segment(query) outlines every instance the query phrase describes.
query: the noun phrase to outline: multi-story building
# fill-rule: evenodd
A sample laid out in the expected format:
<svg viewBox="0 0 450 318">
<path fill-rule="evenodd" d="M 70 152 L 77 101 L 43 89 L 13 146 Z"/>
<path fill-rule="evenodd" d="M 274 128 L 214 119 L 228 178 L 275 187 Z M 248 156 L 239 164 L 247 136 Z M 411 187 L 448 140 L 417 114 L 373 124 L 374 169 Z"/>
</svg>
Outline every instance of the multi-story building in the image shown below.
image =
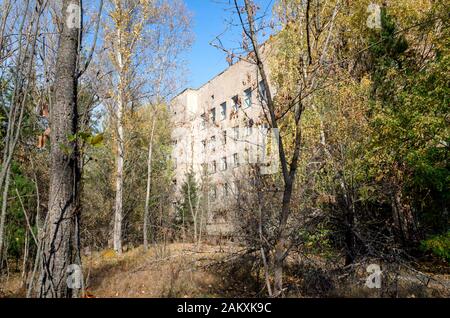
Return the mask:
<svg viewBox="0 0 450 318">
<path fill-rule="evenodd" d="M 192 171 L 195 175 L 196 182 L 206 188 L 209 194 L 207 200 L 206 230 L 208 234 L 228 233 L 232 228 L 232 216 L 229 212 L 236 198 L 239 182 L 248 176 L 249 168 L 252 164 L 263 163 L 261 167 L 262 173 L 268 173 L 275 168 L 273 162 L 274 146 L 268 156 L 266 146 L 268 138 L 263 109 L 265 90 L 254 64 L 241 60 L 224 71 L 197 89 L 186 89 L 172 100 L 171 106 L 173 130 L 172 137 L 174 147 L 172 155 L 175 171 L 174 181 L 175 185 L 174 197 L 180 199 L 182 185 L 188 172 Z M 269 161 L 273 165 L 266 165 Z"/>
</svg>

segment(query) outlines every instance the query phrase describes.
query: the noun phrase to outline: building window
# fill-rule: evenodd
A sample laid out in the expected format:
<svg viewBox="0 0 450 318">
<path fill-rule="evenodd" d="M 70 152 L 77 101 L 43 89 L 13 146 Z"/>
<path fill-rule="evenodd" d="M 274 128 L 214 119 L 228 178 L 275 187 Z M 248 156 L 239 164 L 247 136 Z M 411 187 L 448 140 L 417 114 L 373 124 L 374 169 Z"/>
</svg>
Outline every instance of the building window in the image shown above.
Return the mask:
<svg viewBox="0 0 450 318">
<path fill-rule="evenodd" d="M 251 88 L 249 88 L 244 91 L 244 108 L 247 108 L 251 106 L 252 92 Z"/>
<path fill-rule="evenodd" d="M 222 157 L 221 160 L 221 164 L 220 168 L 222 172 L 223 171 L 227 170 L 227 161 L 226 157 Z"/>
<path fill-rule="evenodd" d="M 208 167 L 206 163 L 202 163 L 201 165 L 202 169 L 202 173 L 203 175 L 207 175 L 208 169 Z"/>
<path fill-rule="evenodd" d="M 233 105 L 233 110 L 234 112 L 238 112 L 239 106 L 239 98 L 237 94 L 236 96 L 232 97 Z"/>
<path fill-rule="evenodd" d="M 216 161 L 212 161 L 211 166 L 211 172 L 212 174 L 216 173 L 217 169 L 217 166 Z"/>
<path fill-rule="evenodd" d="M 246 129 L 246 134 L 247 136 L 251 136 L 253 131 L 251 126 L 247 126 Z"/>
<path fill-rule="evenodd" d="M 215 136 L 211 136 L 210 143 L 210 147 L 212 152 L 215 152 L 216 141 L 216 137 Z"/>
<path fill-rule="evenodd" d="M 237 126 L 233 128 L 234 137 L 235 141 L 239 140 L 239 127 Z"/>
<path fill-rule="evenodd" d="M 203 140 L 201 141 L 202 145 L 202 153 L 206 153 L 207 145 L 207 141 L 205 140 Z"/>
<path fill-rule="evenodd" d="M 228 185 L 228 183 L 225 183 L 223 186 L 223 197 L 228 197 L 229 190 Z"/>
<path fill-rule="evenodd" d="M 267 93 L 266 86 L 265 86 L 263 81 L 261 80 L 259 83 L 258 87 L 259 89 L 259 95 L 261 99 L 261 100 L 266 101 L 267 97 Z"/>
<path fill-rule="evenodd" d="M 239 189 L 239 183 L 238 181 L 234 181 L 232 184 L 232 191 L 234 195 L 238 195 Z"/>
<path fill-rule="evenodd" d="M 215 123 L 216 119 L 216 110 L 217 109 L 213 108 L 210 111 L 210 118 L 212 123 Z"/>
<path fill-rule="evenodd" d="M 221 104 L 221 120 L 225 120 L 226 118 L 227 106 L 226 102 L 225 102 Z"/>
<path fill-rule="evenodd" d="M 213 200 L 217 198 L 217 188 L 215 185 L 211 187 L 210 192 L 210 196 L 212 200 L 213 198 Z"/>
<path fill-rule="evenodd" d="M 201 113 L 201 120 L 200 127 L 201 129 L 205 129 L 206 125 L 206 116 L 204 112 L 202 115 Z"/>
<path fill-rule="evenodd" d="M 239 165 L 239 158 L 238 153 L 234 153 L 233 156 L 233 165 L 234 167 L 238 167 Z"/>
<path fill-rule="evenodd" d="M 228 131 L 224 130 L 222 132 L 222 144 L 225 145 L 226 145 L 227 141 L 227 132 Z"/>
</svg>

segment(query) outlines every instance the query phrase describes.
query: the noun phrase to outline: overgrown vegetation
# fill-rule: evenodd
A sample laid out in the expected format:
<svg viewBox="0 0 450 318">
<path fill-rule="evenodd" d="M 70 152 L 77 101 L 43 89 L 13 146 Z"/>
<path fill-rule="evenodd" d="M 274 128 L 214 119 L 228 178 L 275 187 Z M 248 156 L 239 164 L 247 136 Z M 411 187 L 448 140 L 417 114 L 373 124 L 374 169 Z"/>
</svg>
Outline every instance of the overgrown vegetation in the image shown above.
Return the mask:
<svg viewBox="0 0 450 318">
<path fill-rule="evenodd" d="M 280 131 L 280 171 L 264 176 L 257 165 L 249 167 L 249 175 L 241 179 L 229 207 L 235 231 L 226 237 L 235 243 L 223 243 L 232 251 L 215 253 L 206 264 L 189 253 L 190 269 L 180 258 L 170 264 L 170 251 L 179 241 L 196 243 L 182 247 L 201 254 L 202 244 L 219 239 L 206 234 L 210 185 L 188 169 L 178 198 L 174 196 L 176 187 L 173 181 L 171 99 L 182 87 L 183 54 L 192 44 L 190 14 L 181 0 L 107 0 L 81 8 L 87 22 L 72 29 L 65 26 L 66 8 L 78 1 L 62 0 L 63 7 L 52 1 L 0 1 L 0 279 L 18 272 L 24 297 L 76 297 L 64 285 L 68 264 L 87 264 L 90 254 L 101 255 L 93 281 L 101 288 L 104 269 L 118 275 L 116 269 L 130 270 L 130 266 L 144 266 L 152 258 L 164 269 L 164 282 L 153 296 L 307 296 L 446 297 L 445 277 L 432 278 L 428 272 L 448 273 L 450 258 L 450 171 L 449 167 L 450 119 L 450 40 L 448 0 L 391 0 L 380 3 L 379 25 L 368 24 L 369 0 L 350 1 L 284 0 L 274 1 L 271 16 L 261 7 L 261 1 L 231 0 L 231 28 L 239 28 L 241 47 L 231 49 L 223 47 L 231 64 L 237 59 L 254 65 L 257 81 L 251 87 L 265 87 L 264 96 L 259 95 L 263 115 L 253 121 Z M 362 290 L 359 283 L 366 277 L 365 265 L 378 262 L 386 269 L 385 284 L 379 291 Z M 149 277 L 159 279 L 158 268 Z M 197 270 L 194 279 L 185 272 Z M 190 278 L 196 288 L 181 280 Z M 114 296 L 102 287 L 104 296 Z M 64 251 L 52 248 L 61 245 Z"/>
</svg>

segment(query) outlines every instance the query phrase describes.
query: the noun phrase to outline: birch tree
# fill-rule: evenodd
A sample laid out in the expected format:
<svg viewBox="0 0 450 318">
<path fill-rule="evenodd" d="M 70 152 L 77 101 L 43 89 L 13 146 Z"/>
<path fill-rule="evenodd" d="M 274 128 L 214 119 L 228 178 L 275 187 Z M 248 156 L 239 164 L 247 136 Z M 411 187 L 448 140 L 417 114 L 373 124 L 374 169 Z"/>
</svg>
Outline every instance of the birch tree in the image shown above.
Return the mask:
<svg viewBox="0 0 450 318">
<path fill-rule="evenodd" d="M 151 107 L 153 115 L 148 148 L 147 167 L 147 183 L 144 213 L 143 241 L 145 251 L 148 247 L 148 231 L 151 189 L 153 150 L 153 146 L 155 130 L 155 121 L 163 119 L 158 117 L 158 109 L 163 103 L 167 103 L 167 99 L 180 89 L 184 82 L 182 79 L 183 63 L 182 54 L 189 48 L 192 43 L 191 29 L 191 17 L 182 1 L 176 0 L 175 1 L 165 2 L 161 4 L 157 7 L 157 12 L 154 17 L 154 31 L 146 35 L 149 37 L 146 41 L 148 47 L 149 61 L 147 71 L 150 93 L 147 99 Z"/>
<path fill-rule="evenodd" d="M 110 101 L 108 107 L 115 126 L 116 134 L 116 154 L 115 197 L 113 229 L 112 237 L 114 250 L 118 253 L 122 252 L 123 195 L 125 147 L 124 115 L 127 109 L 131 108 L 138 98 L 140 83 L 134 78 L 139 64 L 139 51 L 142 47 L 142 40 L 144 28 L 149 22 L 153 8 L 153 4 L 151 0 L 113 0 L 109 2 L 109 10 L 108 14 L 110 18 L 105 28 L 105 37 L 106 41 L 109 46 L 109 59 L 113 67 L 113 77 L 112 82 L 114 87 L 110 94 L 115 97 Z"/>
</svg>

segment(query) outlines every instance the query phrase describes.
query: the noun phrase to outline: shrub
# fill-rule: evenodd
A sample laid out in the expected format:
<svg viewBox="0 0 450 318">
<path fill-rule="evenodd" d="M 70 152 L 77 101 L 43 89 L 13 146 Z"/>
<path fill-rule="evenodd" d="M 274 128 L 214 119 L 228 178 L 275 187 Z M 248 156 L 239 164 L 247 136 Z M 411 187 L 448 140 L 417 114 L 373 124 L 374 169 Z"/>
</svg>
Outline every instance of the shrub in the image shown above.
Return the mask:
<svg viewBox="0 0 450 318">
<path fill-rule="evenodd" d="M 442 258 L 448 262 L 450 262 L 450 229 L 446 234 L 438 235 L 430 238 L 421 242 L 421 248 L 425 251 L 429 251 L 433 253 L 435 255 Z"/>
</svg>

